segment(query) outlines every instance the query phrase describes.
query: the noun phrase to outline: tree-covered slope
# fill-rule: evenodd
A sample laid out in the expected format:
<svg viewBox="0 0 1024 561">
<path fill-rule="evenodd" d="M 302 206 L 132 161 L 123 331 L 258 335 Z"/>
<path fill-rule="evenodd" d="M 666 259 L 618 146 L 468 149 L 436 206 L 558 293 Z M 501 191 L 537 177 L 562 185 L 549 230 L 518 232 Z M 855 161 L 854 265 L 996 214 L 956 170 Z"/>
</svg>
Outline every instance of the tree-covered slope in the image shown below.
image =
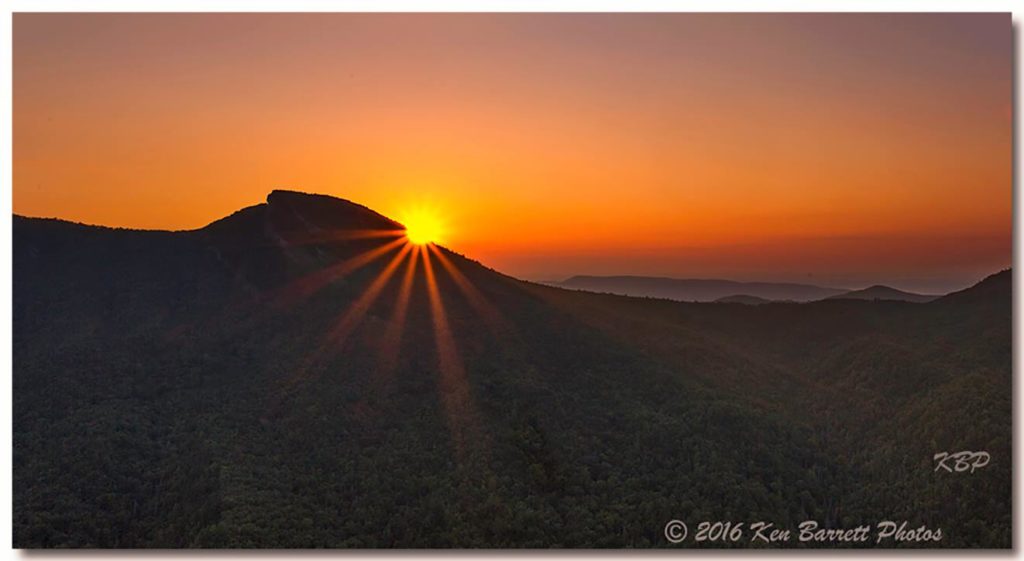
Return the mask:
<svg viewBox="0 0 1024 561">
<path fill-rule="evenodd" d="M 138 232 L 15 217 L 14 235 L 14 540 L 21 547 L 663 547 L 666 521 L 769 521 L 788 528 L 810 518 L 835 527 L 891 519 L 943 528 L 941 547 L 1010 546 L 1010 282 L 1006 271 L 965 292 L 927 303 L 847 301 L 749 306 L 680 303 L 577 292 L 519 282 L 444 249 L 425 257 L 388 237 L 399 225 L 358 205 L 331 198 L 277 191 L 264 203 L 192 232 Z M 933 453 L 966 449 L 990 451 L 992 464 L 970 475 L 934 472 Z"/>
</svg>

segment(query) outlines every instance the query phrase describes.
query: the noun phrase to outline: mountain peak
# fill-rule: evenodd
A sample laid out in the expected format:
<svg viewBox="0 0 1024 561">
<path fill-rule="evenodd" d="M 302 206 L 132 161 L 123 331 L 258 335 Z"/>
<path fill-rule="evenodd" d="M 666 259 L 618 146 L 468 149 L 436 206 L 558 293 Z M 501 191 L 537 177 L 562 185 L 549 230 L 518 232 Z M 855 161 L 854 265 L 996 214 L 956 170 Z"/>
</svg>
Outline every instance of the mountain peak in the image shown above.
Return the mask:
<svg viewBox="0 0 1024 561">
<path fill-rule="evenodd" d="M 281 203 L 287 201 L 299 201 L 304 200 L 309 202 L 313 202 L 317 201 L 328 204 L 335 204 L 339 202 L 360 206 L 346 199 L 339 197 L 317 193 L 310 193 L 301 191 L 286 189 L 274 189 L 266 196 L 266 202 L 269 204 Z"/>
<path fill-rule="evenodd" d="M 354 232 L 400 231 L 404 229 L 402 225 L 366 207 L 338 197 L 284 190 L 274 190 L 267 197 L 267 206 L 265 220 L 266 231 L 271 237 L 287 244 L 306 243 L 315 240 L 326 240 L 343 238 Z"/>
<path fill-rule="evenodd" d="M 316 241 L 347 239 L 360 236 L 351 234 L 366 232 L 398 232 L 404 229 L 402 225 L 362 205 L 334 196 L 305 193 L 291 190 L 275 189 L 267 195 L 266 202 L 247 207 L 208 225 L 201 231 L 222 243 L 234 246 L 247 246 L 264 243 L 298 245 Z"/>
<path fill-rule="evenodd" d="M 345 199 L 328 195 L 306 193 L 298 191 L 275 189 L 267 197 L 267 203 L 271 216 L 290 222 L 299 222 L 306 229 L 343 229 L 347 230 L 360 229 L 382 229 L 386 230 L 403 229 L 400 224 L 364 206 Z"/>
</svg>

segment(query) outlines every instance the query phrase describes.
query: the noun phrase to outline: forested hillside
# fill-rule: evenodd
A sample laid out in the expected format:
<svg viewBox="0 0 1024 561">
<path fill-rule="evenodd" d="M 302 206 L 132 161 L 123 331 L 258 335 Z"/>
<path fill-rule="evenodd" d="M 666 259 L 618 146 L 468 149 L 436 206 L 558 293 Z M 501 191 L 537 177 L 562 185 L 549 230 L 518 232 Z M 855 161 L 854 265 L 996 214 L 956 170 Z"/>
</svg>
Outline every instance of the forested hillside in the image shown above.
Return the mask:
<svg viewBox="0 0 1024 561">
<path fill-rule="evenodd" d="M 808 518 L 836 528 L 893 519 L 943 529 L 942 542 L 881 546 L 1011 547 L 1011 273 L 999 272 L 970 289 L 928 303 L 834 299 L 811 303 L 686 303 L 579 292 L 518 281 L 447 250 L 411 250 L 375 234 L 400 227 L 375 212 L 339 199 L 276 191 L 263 203 L 192 232 L 143 232 L 14 217 L 14 547 L 697 547 L 692 540 L 673 546 L 662 533 L 667 520 L 765 522 L 792 528 Z M 935 471 L 934 453 L 987 450 L 992 462 L 972 474 Z"/>
</svg>

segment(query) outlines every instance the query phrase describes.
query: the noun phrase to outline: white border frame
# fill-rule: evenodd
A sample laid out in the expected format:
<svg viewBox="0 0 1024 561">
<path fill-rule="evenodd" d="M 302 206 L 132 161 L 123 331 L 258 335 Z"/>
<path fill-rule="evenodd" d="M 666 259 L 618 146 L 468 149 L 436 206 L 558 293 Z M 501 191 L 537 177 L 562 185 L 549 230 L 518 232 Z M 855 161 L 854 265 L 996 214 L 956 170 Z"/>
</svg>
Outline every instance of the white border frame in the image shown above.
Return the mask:
<svg viewBox="0 0 1024 561">
<path fill-rule="evenodd" d="M 276 550 L 234 551 L 105 551 L 77 552 L 12 550 L 12 386 L 11 324 L 12 318 L 12 166 L 13 162 L 12 97 L 12 13 L 17 12 L 95 11 L 100 12 L 396 12 L 408 11 L 455 12 L 986 12 L 1011 12 L 1014 20 L 1014 226 L 1013 265 L 1015 269 L 1013 309 L 1014 357 L 1013 491 L 1014 547 L 1020 546 L 1021 434 L 1020 414 L 1021 388 L 1015 377 L 1021 371 L 1022 359 L 1017 343 L 1021 332 L 1020 269 L 1020 201 L 1017 191 L 1021 147 L 1016 136 L 1020 118 L 1017 109 L 1021 63 L 1018 28 L 1024 13 L 1024 2 L 1003 0 L 824 0 L 697 0 L 683 1 L 661 0 L 146 0 L 95 0 L 87 4 L 73 0 L 12 0 L 0 15 L 0 130 L 0 267 L 0 372 L 4 373 L 0 390 L 0 556 L 9 559 L 43 559 L 74 556 L 94 558 L 185 557 L 196 559 L 219 559 L 239 557 L 258 557 L 262 559 L 289 559 L 296 556 L 383 559 L 417 556 L 436 558 L 524 558 L 553 559 L 571 557 L 625 558 L 630 557 L 675 557 L 700 558 L 775 557 L 826 558 L 831 557 L 895 559 L 911 556 L 974 559 L 981 556 L 1021 556 L 1017 548 L 1011 555 L 998 550 L 880 552 L 876 554 L 853 550 L 748 550 L 732 552 L 702 550 L 600 551 L 426 551 L 418 552 L 386 551 L 378 552 L 337 550 L 321 552 Z"/>
</svg>

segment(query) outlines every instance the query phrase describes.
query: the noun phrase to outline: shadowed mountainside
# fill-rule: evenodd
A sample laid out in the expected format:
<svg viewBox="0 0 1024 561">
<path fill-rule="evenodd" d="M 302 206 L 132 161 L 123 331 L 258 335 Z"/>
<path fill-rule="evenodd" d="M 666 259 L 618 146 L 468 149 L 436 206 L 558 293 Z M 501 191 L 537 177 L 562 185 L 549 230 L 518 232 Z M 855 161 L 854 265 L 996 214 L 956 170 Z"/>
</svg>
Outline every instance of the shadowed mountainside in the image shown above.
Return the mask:
<svg viewBox="0 0 1024 561">
<path fill-rule="evenodd" d="M 748 306 L 664 301 L 576 291 L 518 281 L 441 247 L 409 247 L 398 224 L 359 205 L 329 197 L 275 190 L 266 201 L 192 232 L 155 232 L 94 227 L 47 219 L 14 217 L 13 383 L 14 425 L 14 546 L 24 547 L 666 547 L 662 529 L 667 520 L 766 520 L 790 529 L 808 518 L 833 528 L 898 519 L 943 530 L 944 539 L 933 547 L 1010 547 L 1011 274 L 1005 270 L 971 288 L 925 304 L 879 300 L 833 300 Z M 992 463 L 971 475 L 935 472 L 933 453 L 986 449 Z"/>
</svg>

